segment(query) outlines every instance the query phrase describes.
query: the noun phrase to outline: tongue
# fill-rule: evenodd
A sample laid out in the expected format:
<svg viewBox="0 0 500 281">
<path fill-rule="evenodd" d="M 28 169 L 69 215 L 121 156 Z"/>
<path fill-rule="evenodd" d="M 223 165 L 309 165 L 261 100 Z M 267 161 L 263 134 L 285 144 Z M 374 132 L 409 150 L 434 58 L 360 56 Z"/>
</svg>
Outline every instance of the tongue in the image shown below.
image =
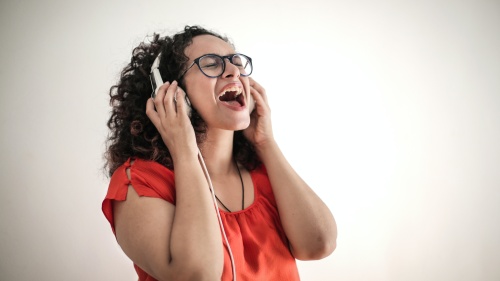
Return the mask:
<svg viewBox="0 0 500 281">
<path fill-rule="evenodd" d="M 237 92 L 235 91 L 229 91 L 220 97 L 219 96 L 219 100 L 229 105 L 234 106 L 241 106 L 241 104 L 238 100 L 239 96 L 236 96 Z"/>
<path fill-rule="evenodd" d="M 234 100 L 230 101 L 223 101 L 223 102 L 228 104 L 232 106 L 240 106 L 240 103 L 238 101 Z"/>
</svg>

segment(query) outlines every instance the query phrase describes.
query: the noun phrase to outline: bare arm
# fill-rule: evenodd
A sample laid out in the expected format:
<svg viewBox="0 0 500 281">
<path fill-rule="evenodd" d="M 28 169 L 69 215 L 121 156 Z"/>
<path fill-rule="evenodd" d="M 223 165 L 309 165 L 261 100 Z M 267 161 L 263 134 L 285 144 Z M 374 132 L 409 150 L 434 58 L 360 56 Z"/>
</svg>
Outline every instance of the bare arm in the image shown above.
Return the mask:
<svg viewBox="0 0 500 281">
<path fill-rule="evenodd" d="M 152 276 L 159 280 L 220 280 L 223 267 L 223 251 L 221 235 L 217 218 L 206 180 L 197 158 L 197 149 L 194 133 L 185 112 L 184 103 L 177 103 L 177 113 L 172 102 L 176 87 L 166 84 L 160 89 L 154 103 L 156 110 L 154 110 L 153 101 L 149 101 L 147 107 L 147 114 L 160 132 L 173 157 L 175 167 L 176 207 L 162 199 L 139 197 L 130 186 L 128 193 L 127 200 L 115 203 L 115 227 L 118 241 L 123 250 L 132 260 L 136 264 Z"/>
<path fill-rule="evenodd" d="M 273 136 L 271 122 L 270 111 L 265 90 L 251 78 L 252 94 L 257 104 L 256 109 L 252 114 L 251 126 L 244 132 L 246 137 L 253 143 L 260 158 L 266 167 L 276 200 L 283 227 L 290 242 L 292 252 L 297 259 L 307 260 L 324 258 L 333 252 L 336 246 L 337 229 L 335 220 L 329 209 L 315 193 L 300 177 L 291 166 L 282 153 Z"/>
<path fill-rule="evenodd" d="M 272 143 L 267 146 L 259 149 L 259 154 L 267 170 L 277 204 L 283 227 L 291 245 L 292 252 L 297 259 L 305 260 L 320 259 L 330 255 L 336 247 L 336 242 L 337 232 L 335 220 L 329 209 L 325 204 L 308 185 L 304 182 L 287 161 L 276 143 Z"/>
</svg>

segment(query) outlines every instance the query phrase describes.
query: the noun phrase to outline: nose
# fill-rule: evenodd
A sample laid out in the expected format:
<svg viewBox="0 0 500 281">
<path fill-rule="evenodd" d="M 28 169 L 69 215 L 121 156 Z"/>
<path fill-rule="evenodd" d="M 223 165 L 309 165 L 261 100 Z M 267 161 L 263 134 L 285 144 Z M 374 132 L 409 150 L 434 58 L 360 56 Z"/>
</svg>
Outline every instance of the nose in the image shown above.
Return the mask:
<svg viewBox="0 0 500 281">
<path fill-rule="evenodd" d="M 237 66 L 236 66 L 230 62 L 228 58 L 225 58 L 225 69 L 222 75 L 223 78 L 240 77 L 240 72 Z"/>
</svg>

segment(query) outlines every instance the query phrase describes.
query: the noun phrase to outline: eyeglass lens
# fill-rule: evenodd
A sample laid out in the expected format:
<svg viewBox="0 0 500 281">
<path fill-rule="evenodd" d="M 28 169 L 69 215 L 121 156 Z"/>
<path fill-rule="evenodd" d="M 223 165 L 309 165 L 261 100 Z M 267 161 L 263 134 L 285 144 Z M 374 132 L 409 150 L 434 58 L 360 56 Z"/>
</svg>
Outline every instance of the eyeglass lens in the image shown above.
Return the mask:
<svg viewBox="0 0 500 281">
<path fill-rule="evenodd" d="M 225 61 L 221 57 L 214 55 L 207 55 L 199 59 L 199 64 L 200 68 L 205 75 L 213 77 L 217 77 L 221 75 L 224 71 L 224 67 Z M 248 76 L 252 71 L 252 65 L 249 59 L 242 55 L 237 54 L 232 57 L 231 61 L 233 65 L 237 66 L 242 76 Z"/>
</svg>

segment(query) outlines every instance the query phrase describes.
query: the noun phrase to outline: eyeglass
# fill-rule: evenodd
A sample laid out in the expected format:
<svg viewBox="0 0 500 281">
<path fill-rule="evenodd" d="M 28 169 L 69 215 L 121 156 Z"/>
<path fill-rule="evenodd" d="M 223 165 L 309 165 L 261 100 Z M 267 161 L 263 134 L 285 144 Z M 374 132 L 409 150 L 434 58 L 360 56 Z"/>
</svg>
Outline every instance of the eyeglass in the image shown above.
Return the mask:
<svg viewBox="0 0 500 281">
<path fill-rule="evenodd" d="M 239 69 L 240 75 L 245 77 L 250 75 L 253 70 L 252 59 L 248 56 L 241 54 L 238 53 L 225 56 L 221 56 L 214 54 L 207 54 L 200 57 L 196 58 L 190 66 L 180 75 L 179 80 L 183 77 L 192 66 L 196 64 L 204 75 L 211 78 L 215 78 L 219 77 L 224 73 L 226 65 L 225 59 L 227 59 L 234 65 Z"/>
</svg>

